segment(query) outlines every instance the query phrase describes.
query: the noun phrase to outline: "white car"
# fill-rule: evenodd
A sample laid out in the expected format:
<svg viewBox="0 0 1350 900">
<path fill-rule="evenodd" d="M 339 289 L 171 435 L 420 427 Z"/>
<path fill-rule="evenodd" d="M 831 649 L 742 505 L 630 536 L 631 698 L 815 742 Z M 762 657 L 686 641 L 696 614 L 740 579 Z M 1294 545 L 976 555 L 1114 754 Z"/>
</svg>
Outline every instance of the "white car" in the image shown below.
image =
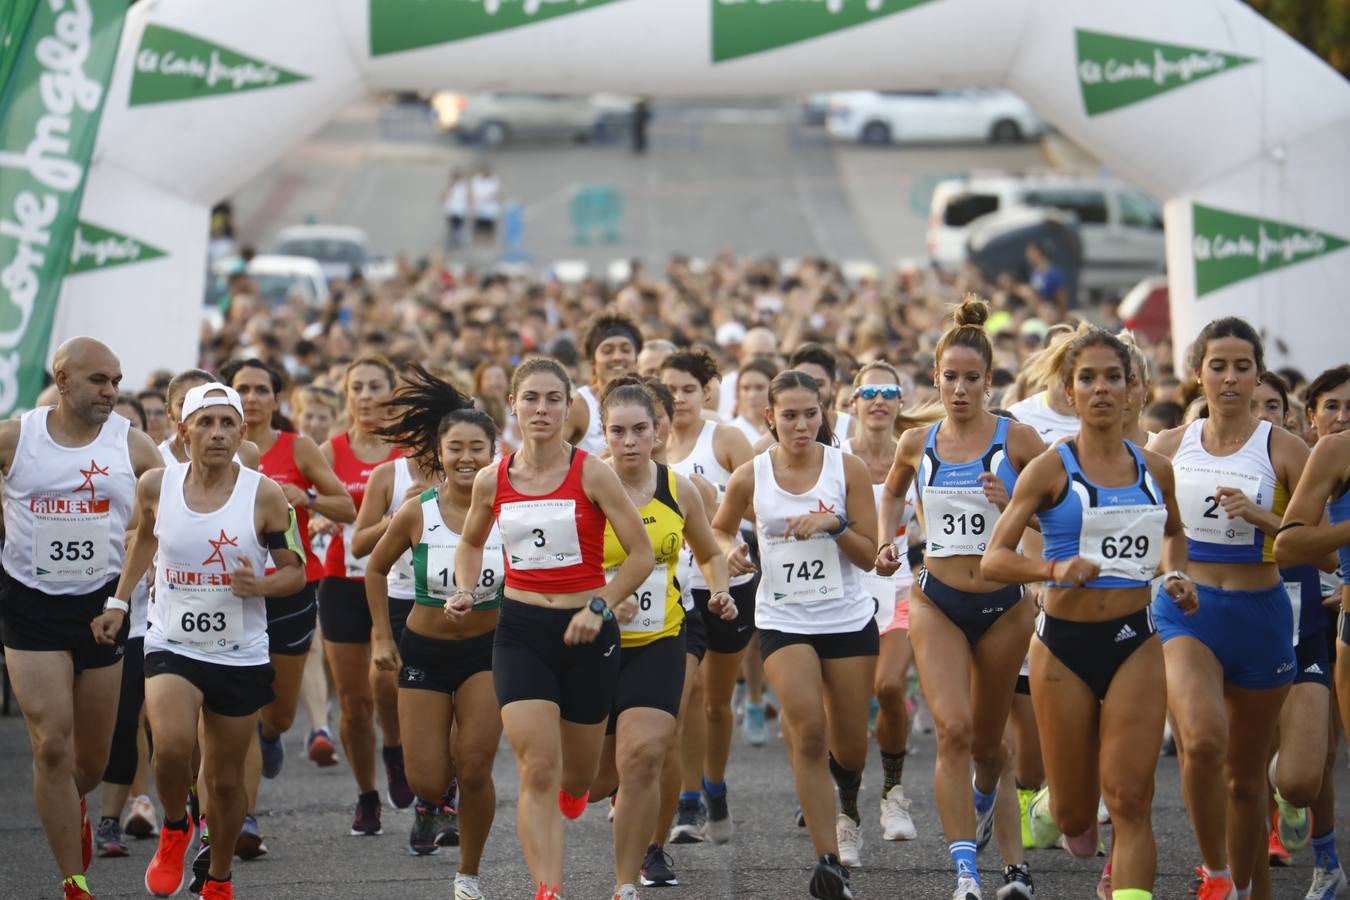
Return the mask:
<svg viewBox="0 0 1350 900">
<path fill-rule="evenodd" d="M 828 133 L 835 139 L 865 143 L 985 141 L 1014 142 L 1037 137 L 1045 131 L 1045 124 L 1022 99 L 1006 91 L 993 89 L 969 88 L 952 90 L 901 92 L 853 91 L 832 94 L 827 121 Z"/>
<path fill-rule="evenodd" d="M 380 281 L 391 277 L 393 266 L 386 261 L 372 257 L 368 250 L 369 242 L 365 231 L 351 226 L 314 224 L 291 226 L 281 230 L 274 241 L 272 253 L 280 255 L 308 257 L 318 262 L 327 280 L 349 280 L 354 269 L 359 270 L 368 281 Z"/>
<path fill-rule="evenodd" d="M 965 263 L 970 229 L 983 218 L 1018 208 L 1053 208 L 1074 216 L 1083 251 L 1083 265 L 1079 286 L 1088 291 L 1126 291 L 1143 277 L 1164 272 L 1165 260 L 1162 211 L 1157 202 L 1141 191 L 1117 179 L 1051 175 L 1025 176 L 1001 175 L 980 175 L 940 181 L 935 187 L 930 205 L 927 244 L 930 259 L 942 270 L 955 270 Z"/>
<path fill-rule="evenodd" d="M 454 133 L 463 140 L 473 141 L 489 146 L 497 146 L 515 138 L 567 138 L 581 141 L 616 133 L 631 125 L 634 97 L 614 94 L 579 95 L 512 93 L 459 94 L 451 92 L 439 92 L 431 99 L 431 106 L 441 128 Z"/>
<path fill-rule="evenodd" d="M 238 256 L 222 260 L 212 265 L 209 273 L 205 300 L 207 305 L 206 318 L 218 329 L 223 322 L 220 307 L 221 302 L 229 293 L 229 278 L 241 272 L 249 277 L 256 287 L 259 298 L 269 309 L 281 306 L 294 297 L 300 297 L 308 308 L 317 309 L 329 298 L 329 285 L 320 265 L 316 260 L 307 257 L 262 254 L 254 256 L 246 265 Z"/>
</svg>

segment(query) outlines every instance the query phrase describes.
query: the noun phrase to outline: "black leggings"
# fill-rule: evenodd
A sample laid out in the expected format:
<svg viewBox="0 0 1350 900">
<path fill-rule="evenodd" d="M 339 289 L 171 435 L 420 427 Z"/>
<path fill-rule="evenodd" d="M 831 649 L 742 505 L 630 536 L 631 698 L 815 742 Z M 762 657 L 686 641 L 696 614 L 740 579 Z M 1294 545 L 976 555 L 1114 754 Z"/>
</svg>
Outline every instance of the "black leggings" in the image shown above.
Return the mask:
<svg viewBox="0 0 1350 900">
<path fill-rule="evenodd" d="M 104 782 L 120 785 L 132 785 L 138 764 L 137 735 L 145 696 L 143 660 L 144 638 L 139 637 L 126 640 L 121 678 L 120 697 L 109 757 L 103 778 Z"/>
</svg>

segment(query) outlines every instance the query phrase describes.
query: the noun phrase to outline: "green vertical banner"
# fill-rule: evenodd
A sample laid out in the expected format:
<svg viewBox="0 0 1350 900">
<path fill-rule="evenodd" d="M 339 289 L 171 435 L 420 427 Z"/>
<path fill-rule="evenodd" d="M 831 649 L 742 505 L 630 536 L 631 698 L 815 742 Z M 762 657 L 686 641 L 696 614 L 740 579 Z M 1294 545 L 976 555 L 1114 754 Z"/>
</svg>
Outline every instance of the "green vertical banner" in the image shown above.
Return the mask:
<svg viewBox="0 0 1350 900">
<path fill-rule="evenodd" d="M 44 367 L 62 281 L 68 267 L 82 194 L 127 6 L 122 0 L 50 0 L 35 4 L 19 3 L 30 12 L 26 25 L 18 18 L 3 20 L 13 56 L 0 93 L 0 418 L 33 403 L 42 386 Z"/>
</svg>

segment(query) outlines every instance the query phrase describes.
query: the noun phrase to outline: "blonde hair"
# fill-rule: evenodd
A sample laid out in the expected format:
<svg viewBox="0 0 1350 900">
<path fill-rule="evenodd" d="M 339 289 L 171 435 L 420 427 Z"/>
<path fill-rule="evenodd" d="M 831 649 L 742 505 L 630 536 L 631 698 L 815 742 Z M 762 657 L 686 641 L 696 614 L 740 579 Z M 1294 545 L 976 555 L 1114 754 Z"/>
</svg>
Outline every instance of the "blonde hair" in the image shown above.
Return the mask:
<svg viewBox="0 0 1350 900">
<path fill-rule="evenodd" d="M 1146 389 L 1153 383 L 1152 371 L 1150 362 L 1139 345 L 1133 332 L 1128 329 L 1122 329 L 1115 336 L 1125 347 L 1129 354 L 1133 364 L 1134 374 L 1138 377 L 1140 385 Z"/>
</svg>

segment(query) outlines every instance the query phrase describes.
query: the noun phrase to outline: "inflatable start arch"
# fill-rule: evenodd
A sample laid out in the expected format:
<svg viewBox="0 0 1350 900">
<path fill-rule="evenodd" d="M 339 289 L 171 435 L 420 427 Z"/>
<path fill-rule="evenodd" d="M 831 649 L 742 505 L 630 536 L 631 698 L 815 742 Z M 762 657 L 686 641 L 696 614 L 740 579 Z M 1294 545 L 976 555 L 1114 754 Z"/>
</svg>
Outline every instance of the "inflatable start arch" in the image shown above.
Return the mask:
<svg viewBox="0 0 1350 900">
<path fill-rule="evenodd" d="M 578 91 L 619 90 L 652 95 L 778 93 L 865 87 L 922 89 L 972 84 L 1005 85 L 1026 98 L 1046 119 L 1120 173 L 1164 200 L 1175 343 L 1183 348 L 1205 321 L 1224 313 L 1246 316 L 1266 333 L 1272 365 L 1291 363 L 1311 371 L 1345 359 L 1350 333 L 1350 154 L 1350 88 L 1344 79 L 1238 0 L 1059 0 L 288 0 L 144 0 L 126 13 L 74 239 L 75 261 L 62 284 L 54 340 L 77 333 L 102 334 L 122 355 L 130 384 L 139 382 L 150 364 L 187 366 L 195 357 L 209 205 L 246 183 L 358 93 L 371 88 Z M 13 330 L 16 277 L 0 277 L 0 382 L 17 342 Z M 0 268 L 15 249 L 13 230 L 0 227 Z M 13 192 L 0 190 L 0 217 L 14 217 Z M 42 6 L 80 8 L 95 0 L 43 0 Z M 16 166 L 0 154 L 0 174 L 9 179 Z"/>
</svg>

